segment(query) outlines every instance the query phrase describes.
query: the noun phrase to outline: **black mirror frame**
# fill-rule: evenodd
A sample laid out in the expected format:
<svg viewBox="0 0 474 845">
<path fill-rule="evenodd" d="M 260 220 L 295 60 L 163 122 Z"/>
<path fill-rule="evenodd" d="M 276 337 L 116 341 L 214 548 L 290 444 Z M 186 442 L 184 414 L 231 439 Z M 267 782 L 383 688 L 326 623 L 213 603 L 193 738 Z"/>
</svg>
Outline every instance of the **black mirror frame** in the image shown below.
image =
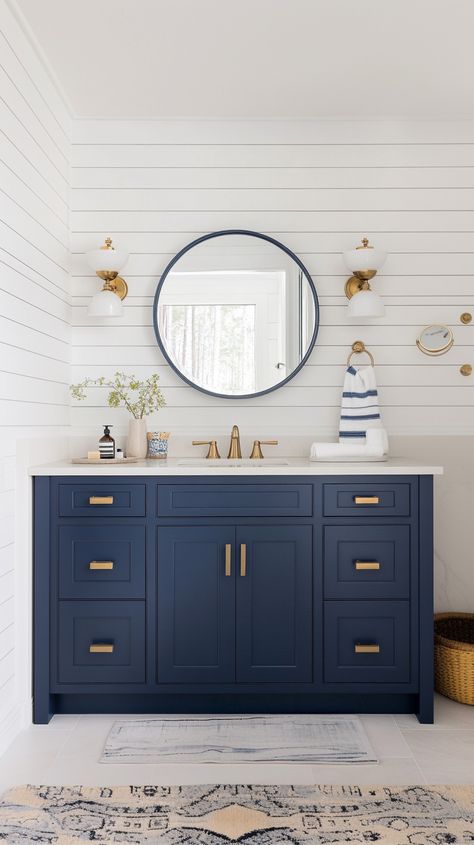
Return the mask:
<svg viewBox="0 0 474 845">
<path fill-rule="evenodd" d="M 156 338 L 160 349 L 166 360 L 177 375 L 187 384 L 205 394 L 216 397 L 230 400 L 255 398 L 272 392 L 287 384 L 303 367 L 308 359 L 314 347 L 317 338 L 319 327 L 319 302 L 315 286 L 308 271 L 297 255 L 279 241 L 267 235 L 255 231 L 240 229 L 230 229 L 209 233 L 198 238 L 188 244 L 176 254 L 166 267 L 157 286 L 153 303 L 153 321 Z M 244 235 L 258 238 L 268 242 L 278 247 L 295 261 L 304 275 L 309 285 L 313 297 L 315 312 L 315 327 L 307 351 L 300 363 L 285 379 L 267 389 L 249 394 L 241 394 L 233 396 L 214 392 L 203 388 L 186 377 L 177 367 L 168 355 L 161 337 L 158 325 L 158 303 L 162 288 L 169 273 L 180 258 L 194 247 L 208 240 L 227 235 Z"/>
</svg>

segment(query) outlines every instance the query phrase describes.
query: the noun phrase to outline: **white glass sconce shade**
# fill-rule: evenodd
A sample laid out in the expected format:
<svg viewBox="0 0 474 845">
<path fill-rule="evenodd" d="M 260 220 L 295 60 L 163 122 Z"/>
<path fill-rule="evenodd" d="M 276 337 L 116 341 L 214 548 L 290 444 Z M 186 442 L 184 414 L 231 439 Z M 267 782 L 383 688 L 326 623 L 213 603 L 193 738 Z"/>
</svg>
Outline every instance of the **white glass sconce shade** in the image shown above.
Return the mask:
<svg viewBox="0 0 474 845">
<path fill-rule="evenodd" d="M 383 265 L 387 257 L 387 253 L 369 246 L 364 246 L 355 249 L 346 251 L 343 253 L 346 264 L 349 270 L 354 273 L 366 270 L 373 270 L 378 271 Z"/>
<path fill-rule="evenodd" d="M 102 248 L 92 251 L 87 254 L 87 259 L 90 267 L 97 273 L 101 271 L 112 272 L 118 273 L 128 260 L 128 254 L 123 250 L 118 250 L 112 247 L 110 248 Z"/>
<path fill-rule="evenodd" d="M 123 313 L 123 308 L 121 299 L 113 290 L 103 289 L 94 295 L 88 307 L 88 316 L 95 317 L 120 317 Z"/>
<path fill-rule="evenodd" d="M 385 308 L 381 297 L 369 289 L 362 289 L 353 295 L 349 301 L 348 306 L 348 313 L 350 317 L 355 318 L 364 317 L 368 318 L 383 317 L 385 314 Z"/>
</svg>

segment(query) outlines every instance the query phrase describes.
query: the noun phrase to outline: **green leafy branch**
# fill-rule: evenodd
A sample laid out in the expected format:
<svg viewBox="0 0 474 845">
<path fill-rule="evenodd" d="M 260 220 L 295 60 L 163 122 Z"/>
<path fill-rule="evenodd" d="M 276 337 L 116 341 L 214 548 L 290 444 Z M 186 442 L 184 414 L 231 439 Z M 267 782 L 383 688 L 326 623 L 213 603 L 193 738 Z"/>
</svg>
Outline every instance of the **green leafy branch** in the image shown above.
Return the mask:
<svg viewBox="0 0 474 845">
<path fill-rule="evenodd" d="M 97 387 L 105 387 L 111 389 L 108 398 L 108 407 L 117 408 L 123 405 L 135 419 L 141 419 L 159 410 L 166 405 L 165 399 L 159 385 L 159 376 L 154 374 L 145 380 L 141 381 L 134 376 L 117 371 L 111 380 L 101 377 L 95 379 L 87 378 L 81 383 L 70 385 L 70 391 L 73 398 L 79 402 L 86 398 L 88 388 Z"/>
</svg>

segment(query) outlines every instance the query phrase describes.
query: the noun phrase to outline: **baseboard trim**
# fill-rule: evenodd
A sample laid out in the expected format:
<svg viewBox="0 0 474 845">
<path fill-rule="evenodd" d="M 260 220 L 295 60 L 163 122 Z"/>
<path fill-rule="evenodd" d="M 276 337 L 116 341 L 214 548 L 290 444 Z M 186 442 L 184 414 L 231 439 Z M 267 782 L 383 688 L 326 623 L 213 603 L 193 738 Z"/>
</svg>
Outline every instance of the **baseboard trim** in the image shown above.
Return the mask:
<svg viewBox="0 0 474 845">
<path fill-rule="evenodd" d="M 4 754 L 16 737 L 28 724 L 27 713 L 29 704 L 18 702 L 0 718 L 0 756 Z"/>
</svg>

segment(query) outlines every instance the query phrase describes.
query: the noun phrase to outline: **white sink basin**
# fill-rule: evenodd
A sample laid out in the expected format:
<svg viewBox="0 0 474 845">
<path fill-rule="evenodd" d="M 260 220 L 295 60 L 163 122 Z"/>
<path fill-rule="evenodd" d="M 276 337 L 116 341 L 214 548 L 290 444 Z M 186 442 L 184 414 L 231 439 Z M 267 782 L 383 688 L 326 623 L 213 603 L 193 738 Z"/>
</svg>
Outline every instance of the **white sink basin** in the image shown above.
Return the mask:
<svg viewBox="0 0 474 845">
<path fill-rule="evenodd" d="M 282 459 L 252 459 L 248 458 L 234 459 L 223 458 L 219 459 L 193 458 L 185 458 L 178 460 L 178 465 L 182 466 L 224 467 L 250 467 L 258 469 L 264 466 L 289 466 L 288 460 Z"/>
</svg>

